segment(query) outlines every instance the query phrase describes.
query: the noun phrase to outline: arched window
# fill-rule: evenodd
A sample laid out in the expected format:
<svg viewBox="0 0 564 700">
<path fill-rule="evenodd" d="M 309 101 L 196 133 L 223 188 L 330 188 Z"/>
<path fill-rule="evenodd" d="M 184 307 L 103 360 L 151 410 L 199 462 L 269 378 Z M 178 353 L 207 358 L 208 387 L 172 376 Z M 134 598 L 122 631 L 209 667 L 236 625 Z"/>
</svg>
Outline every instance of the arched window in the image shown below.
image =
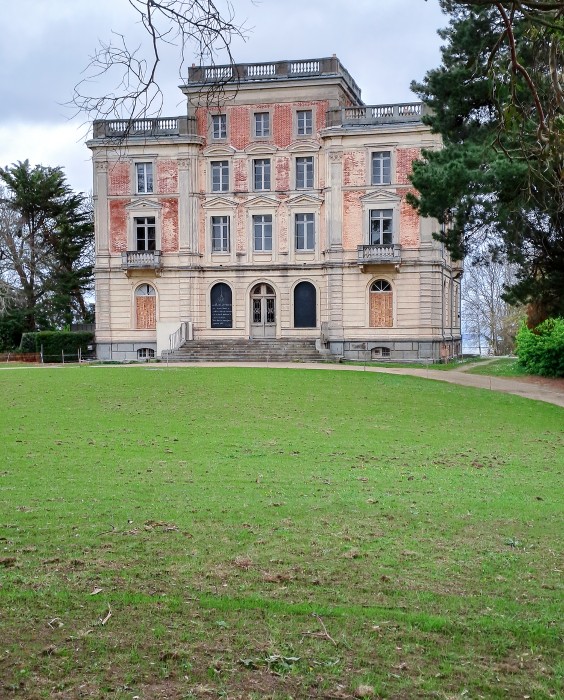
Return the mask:
<svg viewBox="0 0 564 700">
<path fill-rule="evenodd" d="M 382 279 L 374 281 L 370 287 L 369 314 L 369 323 L 370 327 L 393 327 L 393 293 L 390 283 Z"/>
<path fill-rule="evenodd" d="M 232 291 L 228 284 L 222 283 L 217 283 L 212 288 L 210 294 L 211 318 L 211 328 L 232 328 Z"/>
<path fill-rule="evenodd" d="M 315 328 L 317 324 L 316 315 L 316 288 L 309 282 L 305 281 L 297 284 L 294 290 L 294 328 Z"/>
<path fill-rule="evenodd" d="M 136 288 L 135 293 L 136 321 L 136 327 L 139 329 L 156 329 L 156 290 L 149 284 L 141 284 Z"/>
</svg>

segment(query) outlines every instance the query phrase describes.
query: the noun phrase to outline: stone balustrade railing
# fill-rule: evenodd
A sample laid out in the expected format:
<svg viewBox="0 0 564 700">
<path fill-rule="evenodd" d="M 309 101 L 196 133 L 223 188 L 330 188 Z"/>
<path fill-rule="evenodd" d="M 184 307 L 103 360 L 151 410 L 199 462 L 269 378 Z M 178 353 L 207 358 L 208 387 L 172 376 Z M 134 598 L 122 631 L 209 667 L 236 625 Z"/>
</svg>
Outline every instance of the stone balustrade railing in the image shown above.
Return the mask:
<svg viewBox="0 0 564 700">
<path fill-rule="evenodd" d="M 373 263 L 396 263 L 401 261 L 401 244 L 387 244 L 382 245 L 376 244 L 370 245 L 361 245 L 357 247 L 358 253 L 358 261 L 360 264 Z"/>
</svg>

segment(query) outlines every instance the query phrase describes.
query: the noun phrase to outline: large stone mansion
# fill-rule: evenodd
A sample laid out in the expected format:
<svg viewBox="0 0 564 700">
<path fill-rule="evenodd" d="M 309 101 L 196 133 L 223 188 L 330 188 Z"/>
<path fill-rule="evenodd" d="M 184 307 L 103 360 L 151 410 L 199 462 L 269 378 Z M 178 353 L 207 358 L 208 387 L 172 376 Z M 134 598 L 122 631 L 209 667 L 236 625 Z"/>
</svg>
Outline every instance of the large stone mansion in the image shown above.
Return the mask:
<svg viewBox="0 0 564 700">
<path fill-rule="evenodd" d="M 188 83 L 181 88 L 187 99 L 187 116 L 126 121 L 102 120 L 94 122 L 93 137 L 88 144 L 93 153 L 96 242 L 96 342 L 98 358 L 120 360 L 157 357 L 170 350 L 223 347 L 283 347 L 291 360 L 296 341 L 307 341 L 320 358 L 324 355 L 360 360 L 376 359 L 437 361 L 460 354 L 460 267 L 453 265 L 446 251 L 431 235 L 439 229 L 436 221 L 419 217 L 406 201 L 412 161 L 425 149 L 440 148 L 440 139 L 421 123 L 422 106 L 418 103 L 365 106 L 356 82 L 336 57 L 321 59 L 189 68 Z"/>
</svg>

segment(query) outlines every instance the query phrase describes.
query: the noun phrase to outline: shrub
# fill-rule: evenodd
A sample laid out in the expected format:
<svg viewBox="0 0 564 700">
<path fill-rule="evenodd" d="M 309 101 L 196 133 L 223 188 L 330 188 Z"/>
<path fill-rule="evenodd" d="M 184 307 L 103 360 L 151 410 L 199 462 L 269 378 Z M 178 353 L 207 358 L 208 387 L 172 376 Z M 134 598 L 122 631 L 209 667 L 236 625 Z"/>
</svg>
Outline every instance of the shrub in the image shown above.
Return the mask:
<svg viewBox="0 0 564 700">
<path fill-rule="evenodd" d="M 531 330 L 524 324 L 517 334 L 517 353 L 520 365 L 529 373 L 552 377 L 564 377 L 564 318 L 550 318 Z"/>
<path fill-rule="evenodd" d="M 20 348 L 22 352 L 40 352 L 42 347 L 44 360 L 48 362 L 61 362 L 63 352 L 69 360 L 77 359 L 80 347 L 81 355 L 89 354 L 88 347 L 94 345 L 94 333 L 83 331 L 78 332 L 64 331 L 41 331 L 23 334 Z"/>
</svg>

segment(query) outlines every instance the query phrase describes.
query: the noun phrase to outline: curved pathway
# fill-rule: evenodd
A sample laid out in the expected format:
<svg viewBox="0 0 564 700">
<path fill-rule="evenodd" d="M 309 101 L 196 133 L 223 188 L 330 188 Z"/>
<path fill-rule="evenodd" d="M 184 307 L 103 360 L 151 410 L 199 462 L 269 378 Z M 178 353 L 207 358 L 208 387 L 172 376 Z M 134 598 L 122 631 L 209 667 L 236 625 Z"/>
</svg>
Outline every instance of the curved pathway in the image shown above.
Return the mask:
<svg viewBox="0 0 564 700">
<path fill-rule="evenodd" d="M 413 376 L 471 387 L 503 392 L 564 407 L 564 389 L 557 380 L 552 384 L 521 381 L 511 378 L 504 378 L 482 375 L 473 375 L 459 370 L 436 370 L 424 368 L 383 368 L 372 366 L 364 366 L 324 363 L 249 363 L 245 362 L 213 363 L 169 363 L 169 367 L 195 366 L 202 367 L 218 367 L 225 366 L 248 367 L 265 367 L 295 369 L 351 371 L 361 371 Z M 166 363 L 161 363 L 158 367 L 166 367 Z M 148 365 L 148 369 L 157 367 L 156 365 Z"/>
</svg>

